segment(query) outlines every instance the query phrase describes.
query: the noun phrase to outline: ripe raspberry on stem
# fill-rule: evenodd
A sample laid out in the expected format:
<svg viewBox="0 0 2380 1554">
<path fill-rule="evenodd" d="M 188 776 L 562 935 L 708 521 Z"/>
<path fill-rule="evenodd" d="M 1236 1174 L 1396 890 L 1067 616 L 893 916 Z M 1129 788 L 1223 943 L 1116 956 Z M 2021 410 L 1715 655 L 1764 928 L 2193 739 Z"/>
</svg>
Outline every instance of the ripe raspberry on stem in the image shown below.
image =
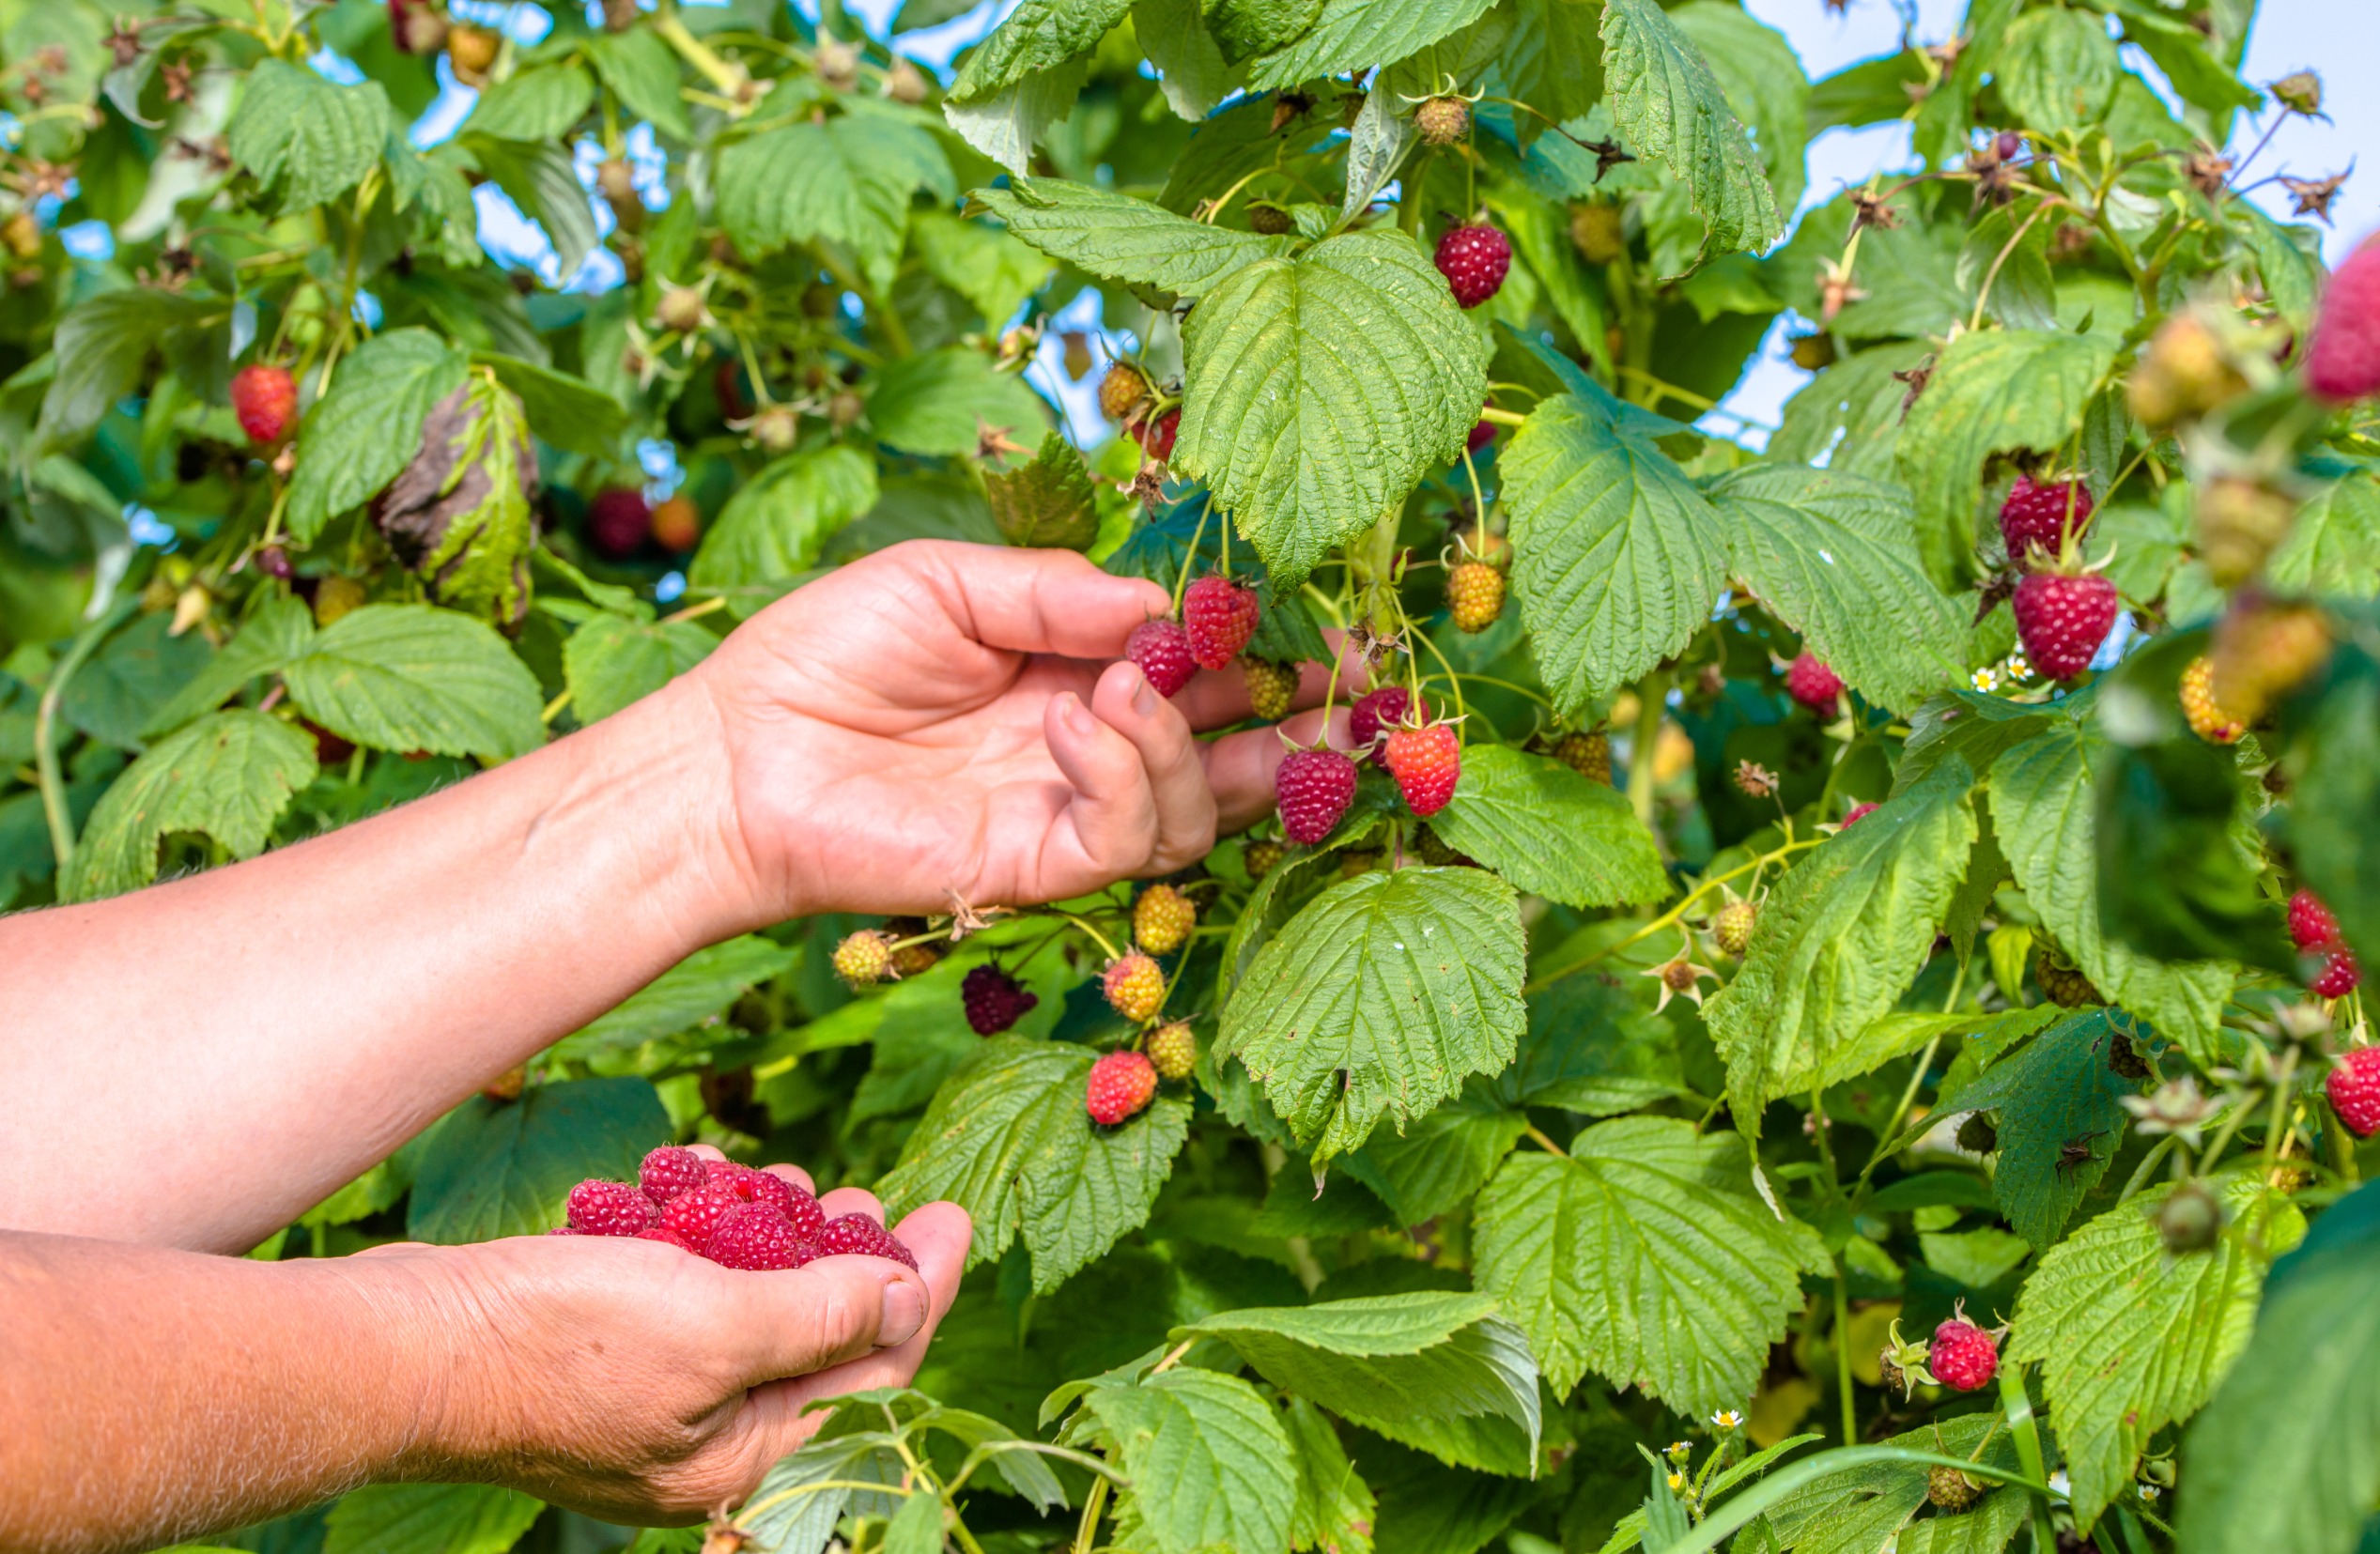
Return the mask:
<svg viewBox="0 0 2380 1554">
<path fill-rule="evenodd" d="M 2341 404 L 2380 393 L 2380 243 L 2369 238 L 2328 277 L 2305 361 L 2307 387 L 2318 399 Z"/>
<path fill-rule="evenodd" d="M 1182 596 L 1182 619 L 1192 658 L 1201 669 L 1219 669 L 1229 664 L 1253 635 L 1260 619 L 1260 605 L 1255 591 L 1222 577 L 1207 577 L 1191 583 Z"/>
<path fill-rule="evenodd" d="M 1103 1126 L 1116 1126 L 1145 1110 L 1154 1097 L 1159 1076 L 1150 1058 L 1137 1051 L 1123 1051 L 1105 1054 L 1097 1060 L 1086 1077 L 1085 1108 L 1093 1121 Z"/>
<path fill-rule="evenodd" d="M 1414 700 L 1408 688 L 1402 685 L 1385 685 L 1354 700 L 1350 709 L 1350 735 L 1354 747 L 1366 759 L 1370 759 L 1378 743 L 1389 730 L 1404 720 L 1414 706 Z M 1429 711 L 1426 702 L 1420 706 L 1420 717 L 1427 719 Z"/>
<path fill-rule="evenodd" d="M 1118 958 L 1103 973 L 1103 992 L 1113 1008 L 1135 1023 L 1143 1023 L 1154 1018 L 1162 1008 L 1166 992 L 1166 977 L 1156 962 L 1147 954 L 1134 952 Z"/>
<path fill-rule="evenodd" d="M 1513 252 L 1508 238 L 1498 228 L 1483 223 L 1452 226 L 1441 237 L 1435 251 L 1435 262 L 1459 303 L 1467 310 L 1490 300 L 1500 290 L 1510 266 Z"/>
<path fill-rule="evenodd" d="M 2321 969 L 2309 984 L 2310 991 L 2326 999 L 2342 998 L 2355 990 L 2360 982 L 2359 965 L 2353 952 L 2342 945 L 2326 951 Z"/>
<path fill-rule="evenodd" d="M 296 421 L 297 385 L 287 367 L 254 362 L 234 375 L 230 387 L 230 400 L 237 419 L 252 443 L 264 448 L 279 443 L 291 428 Z"/>
<path fill-rule="evenodd" d="M 1935 1381 L 1955 1392 L 1972 1392 L 1989 1384 L 1997 1373 L 2000 1357 L 1996 1335 L 1964 1318 L 1962 1300 L 1955 1309 L 1955 1314 L 1937 1327 L 1924 1363 Z"/>
<path fill-rule="evenodd" d="M 1999 512 L 1999 524 L 2009 560 L 2022 565 L 2032 552 L 2037 550 L 2046 558 L 2058 558 L 2068 539 L 2079 540 L 2095 506 L 2089 489 L 2080 480 L 2036 481 L 2030 475 L 2019 473 Z"/>
<path fill-rule="evenodd" d="M 2035 669 L 2051 680 L 2067 681 L 2084 672 L 2107 638 L 2119 611 L 2119 594 L 2114 583 L 2096 571 L 2048 570 L 2030 572 L 2017 582 L 2010 601 L 2025 656 Z"/>
<path fill-rule="evenodd" d="M 2325 949 L 2341 943 L 2341 933 L 2335 915 L 2310 890 L 2300 886 L 2290 898 L 2287 908 L 2288 926 L 2294 942 L 2299 949 Z"/>
<path fill-rule="evenodd" d="M 615 562 L 633 557 L 650 536 L 651 511 L 641 491 L 616 486 L 600 492 L 589 502 L 587 520 L 588 540 L 599 555 Z"/>
<path fill-rule="evenodd" d="M 1143 421 L 1135 430 L 1135 436 L 1141 445 L 1147 457 L 1160 463 L 1169 461 L 1177 441 L 1182 414 L 1178 407 Z"/>
<path fill-rule="evenodd" d="M 1161 696 L 1172 698 L 1195 677 L 1198 667 L 1188 634 L 1181 623 L 1166 618 L 1153 618 L 1134 628 L 1126 641 L 1126 656 L 1136 665 Z"/>
<path fill-rule="evenodd" d="M 1831 669 L 1805 648 L 1787 665 L 1785 679 L 1788 695 L 1796 701 L 1826 718 L 1837 714 L 1845 682 Z"/>
<path fill-rule="evenodd" d="M 1351 806 L 1357 788 L 1357 772 L 1353 762 L 1343 753 L 1326 748 L 1290 750 L 1275 775 L 1276 807 L 1289 839 L 1306 845 L 1318 844 L 1331 834 Z"/>
<path fill-rule="evenodd" d="M 997 966 L 988 963 L 972 968 L 963 979 L 961 991 L 964 1009 L 970 1027 L 980 1036 L 991 1036 L 1008 1030 L 1039 1004 L 1038 995 L 1023 988 L 1016 978 Z"/>
<path fill-rule="evenodd" d="M 2369 1137 L 2380 1130 L 2380 1046 L 2356 1047 L 2340 1055 L 2326 1080 L 2326 1096 L 2343 1125 L 2357 1137 Z"/>
<path fill-rule="evenodd" d="M 1455 792 L 1460 774 L 1460 741 L 1459 732 L 1451 723 L 1402 724 L 1388 735 L 1380 760 L 1397 781 L 1403 799 L 1417 818 L 1427 819 L 1444 808 Z"/>
</svg>

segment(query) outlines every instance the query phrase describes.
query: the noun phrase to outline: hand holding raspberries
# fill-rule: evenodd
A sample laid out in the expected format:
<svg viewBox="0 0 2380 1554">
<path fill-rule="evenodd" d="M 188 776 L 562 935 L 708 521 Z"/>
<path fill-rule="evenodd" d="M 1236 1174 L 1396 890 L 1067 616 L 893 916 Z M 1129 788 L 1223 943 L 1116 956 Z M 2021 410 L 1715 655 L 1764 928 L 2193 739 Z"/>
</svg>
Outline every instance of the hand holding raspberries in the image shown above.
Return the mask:
<svg viewBox="0 0 2380 1554">
<path fill-rule="evenodd" d="M 666 1145 L 646 1155 L 635 1184 L 588 1179 L 571 1189 L 566 1223 L 553 1234 L 653 1239 L 672 1244 L 727 1268 L 754 1270 L 796 1269 L 817 1257 L 847 1253 L 884 1256 L 916 1269 L 916 1256 L 880 1223 L 857 1213 L 830 1219 L 814 1195 L 783 1176 Z"/>
</svg>

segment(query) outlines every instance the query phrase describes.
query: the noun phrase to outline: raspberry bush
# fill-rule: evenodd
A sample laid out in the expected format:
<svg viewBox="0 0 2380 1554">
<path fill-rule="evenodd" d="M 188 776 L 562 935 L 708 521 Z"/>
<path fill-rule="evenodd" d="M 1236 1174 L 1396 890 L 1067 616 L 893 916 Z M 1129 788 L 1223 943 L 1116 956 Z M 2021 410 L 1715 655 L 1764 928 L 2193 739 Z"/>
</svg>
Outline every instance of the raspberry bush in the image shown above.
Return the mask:
<svg viewBox="0 0 2380 1554">
<path fill-rule="evenodd" d="M 957 5 L 907 0 L 889 50 L 827 1 L 823 27 L 769 0 L 552 7 L 534 43 L 474 0 L 53 1 L 0 26 L 0 412 L 10 454 L 0 561 L 0 906 L 95 899 L 346 823 L 617 712 L 815 572 L 916 535 L 1074 549 L 1173 591 L 1130 653 L 1167 695 L 1206 667 L 1277 722 L 1305 689 L 1355 714 L 1353 745 L 1290 755 L 1275 816 L 1178 878 L 1039 909 L 789 923 L 706 949 L 456 1112 L 258 1252 L 281 1257 L 570 1229 L 665 1239 L 781 1279 L 815 1252 L 903 1255 L 887 1232 L 666 1146 L 694 1142 L 975 1215 L 975 1267 L 913 1390 L 855 1398 L 709 1534 L 720 1549 L 1242 1551 L 2153 1548 L 2350 1550 L 2375 1502 L 2380 1221 L 2357 1188 L 2380 1102 L 2357 968 L 2380 952 L 2379 249 L 2329 281 L 2314 236 L 2241 199 L 2271 115 L 2320 113 L 2319 81 L 2239 78 L 2251 5 L 1973 0 L 1958 32 L 1809 83 L 1780 37 L 1727 0 L 1027 0 L 939 77 L 897 52 Z M 236 1541 L 271 1548 L 613 1547 L 629 1537 L 486 1486 L 386 1486 Z M 1804 204 L 1809 134 L 1906 120 L 1921 168 Z M 1765 441 L 1704 416 L 1785 314 L 1806 382 Z M 476 223 L 506 200 L 551 243 L 558 272 L 492 262 Z M 453 133 L 410 132 L 447 80 L 476 93 Z M 112 257 L 71 257 L 60 232 L 109 228 Z M 2335 181 L 2303 178 L 2299 215 L 2326 218 Z M 697 1548 L 700 1531 L 635 1533 L 639 1550 Z"/>
</svg>

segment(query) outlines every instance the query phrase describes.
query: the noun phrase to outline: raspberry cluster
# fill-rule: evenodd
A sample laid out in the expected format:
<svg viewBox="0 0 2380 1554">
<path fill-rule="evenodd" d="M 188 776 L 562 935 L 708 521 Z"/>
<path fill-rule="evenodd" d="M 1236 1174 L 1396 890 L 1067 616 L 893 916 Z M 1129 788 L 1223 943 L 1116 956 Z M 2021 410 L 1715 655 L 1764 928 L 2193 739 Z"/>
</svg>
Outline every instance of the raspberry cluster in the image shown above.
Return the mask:
<svg viewBox="0 0 2380 1554">
<path fill-rule="evenodd" d="M 665 1242 L 727 1268 L 756 1270 L 796 1269 L 821 1256 L 850 1253 L 885 1257 L 917 1269 L 914 1254 L 877 1221 L 858 1213 L 829 1219 L 816 1198 L 782 1177 L 731 1162 L 708 1160 L 688 1149 L 667 1145 L 646 1155 L 636 1184 L 588 1178 L 570 1190 L 566 1223 L 551 1234 L 642 1239 Z"/>
<path fill-rule="evenodd" d="M 2343 997 L 2360 984 L 2359 963 L 2343 939 L 2334 914 L 2310 891 L 2302 888 L 2294 894 L 2288 905 L 2288 924 L 2294 942 L 2300 950 L 2321 958 L 2321 966 L 2308 987 L 2317 995 L 2329 1000 Z"/>
</svg>

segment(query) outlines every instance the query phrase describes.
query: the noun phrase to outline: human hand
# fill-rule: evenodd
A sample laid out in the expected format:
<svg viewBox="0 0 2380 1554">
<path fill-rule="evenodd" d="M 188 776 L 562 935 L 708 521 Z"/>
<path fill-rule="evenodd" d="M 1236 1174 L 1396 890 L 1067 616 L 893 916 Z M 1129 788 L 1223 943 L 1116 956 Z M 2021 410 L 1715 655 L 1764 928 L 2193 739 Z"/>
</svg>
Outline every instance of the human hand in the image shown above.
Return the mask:
<svg viewBox="0 0 2380 1554">
<path fill-rule="evenodd" d="M 758 902 L 754 921 L 834 909 L 881 913 L 947 911 L 953 893 L 974 905 L 1037 902 L 1086 893 L 1125 877 L 1167 873 L 1204 856 L 1218 831 L 1247 825 L 1271 808 L 1273 776 L 1286 746 L 1271 728 L 1201 743 L 1191 736 L 1249 715 L 1245 685 L 1236 669 L 1203 674 L 1169 701 L 1120 655 L 1131 629 L 1171 607 L 1158 584 L 1106 575 L 1076 553 L 914 541 L 869 556 L 803 588 L 750 620 L 685 680 L 715 706 L 733 818 L 721 828 Z M 1323 669 L 1309 665 L 1302 703 L 1321 700 Z M 1312 739 L 1316 718 L 1290 724 L 1293 736 Z"/>
<path fill-rule="evenodd" d="M 930 1204 L 895 1227 L 922 1271 L 875 1257 L 832 1256 L 780 1273 L 727 1269 L 657 1241 L 590 1237 L 521 1237 L 460 1248 L 390 1247 L 368 1255 L 411 1289 L 426 1292 L 425 1326 L 454 1352 L 409 1477 L 493 1480 L 607 1520 L 634 1523 L 686 1522 L 742 1500 L 774 1462 L 807 1440 L 826 1416 L 802 1412 L 812 1402 L 874 1387 L 906 1384 L 955 1295 L 972 1233 L 966 1213 L 952 1204 Z M 883 1213 L 873 1194 L 846 1188 L 824 1195 L 827 1213 Z M 808 1189 L 809 1177 L 792 1166 L 770 1167 Z"/>
</svg>

